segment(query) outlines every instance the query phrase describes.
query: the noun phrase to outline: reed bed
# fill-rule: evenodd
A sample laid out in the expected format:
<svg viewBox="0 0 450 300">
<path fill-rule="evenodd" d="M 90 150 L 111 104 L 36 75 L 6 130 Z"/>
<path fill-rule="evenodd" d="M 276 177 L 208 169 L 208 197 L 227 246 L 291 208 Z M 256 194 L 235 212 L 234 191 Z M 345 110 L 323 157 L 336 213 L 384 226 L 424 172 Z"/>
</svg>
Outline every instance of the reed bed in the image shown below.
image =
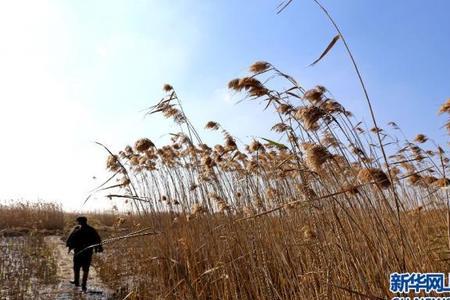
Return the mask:
<svg viewBox="0 0 450 300">
<path fill-rule="evenodd" d="M 125 239 L 109 247 L 99 266 L 105 280 L 124 290 L 130 299 L 384 299 L 389 296 L 389 273 L 394 272 L 449 272 L 448 259 L 450 240 L 448 185 L 448 160 L 443 149 L 421 133 L 411 140 L 399 140 L 395 134 L 401 130 L 393 121 L 384 128 L 366 128 L 321 85 L 308 89 L 301 86 L 290 76 L 267 62 L 257 62 L 250 67 L 248 76 L 231 80 L 228 87 L 249 101 L 259 100 L 280 119 L 271 129 L 280 136 L 275 140 L 260 137 L 242 146 L 233 135 L 215 121 L 206 122 L 205 128 L 223 136 L 223 144 L 206 145 L 185 114 L 180 99 L 172 86 L 164 85 L 164 97 L 146 113 L 159 113 L 177 123 L 180 129 L 168 145 L 156 146 L 149 138 L 143 138 L 115 154 L 105 147 L 110 154 L 105 165 L 112 175 L 98 190 L 120 189 L 106 196 L 120 198 L 130 205 L 143 220 L 137 227 L 150 226 L 157 234 Z M 449 100 L 441 107 L 441 113 L 449 114 Z"/>
<path fill-rule="evenodd" d="M 54 289 L 57 282 L 56 273 L 57 266 L 53 257 L 51 251 L 45 243 L 42 235 L 32 235 L 16 237 L 0 237 L 0 299 L 50 299 L 41 297 L 41 293 Z"/>
<path fill-rule="evenodd" d="M 0 236 L 2 230 L 10 229 L 17 230 L 23 229 L 50 230 L 62 230 L 64 227 L 64 214 L 61 206 L 55 203 L 17 202 L 13 202 L 11 203 L 6 203 L 0 204 Z"/>
</svg>

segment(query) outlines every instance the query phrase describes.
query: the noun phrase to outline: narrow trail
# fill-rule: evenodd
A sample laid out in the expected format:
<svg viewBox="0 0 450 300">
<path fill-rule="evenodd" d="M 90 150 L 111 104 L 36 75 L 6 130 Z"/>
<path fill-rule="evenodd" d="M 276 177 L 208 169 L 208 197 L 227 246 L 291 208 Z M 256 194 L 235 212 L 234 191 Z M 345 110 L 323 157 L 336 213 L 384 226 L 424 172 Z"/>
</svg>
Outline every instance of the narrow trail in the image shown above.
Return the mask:
<svg viewBox="0 0 450 300">
<path fill-rule="evenodd" d="M 62 300 L 73 300 L 77 299 L 90 300 L 106 300 L 111 299 L 112 292 L 102 283 L 95 269 L 91 265 L 87 285 L 88 289 L 87 293 L 82 293 L 80 288 L 75 287 L 70 282 L 73 278 L 73 270 L 72 268 L 73 254 L 68 254 L 65 245 L 60 236 L 51 235 L 44 238 L 46 242 L 52 250 L 57 264 L 57 274 L 59 282 L 54 291 L 43 291 L 43 294 L 45 294 L 53 299 Z"/>
</svg>

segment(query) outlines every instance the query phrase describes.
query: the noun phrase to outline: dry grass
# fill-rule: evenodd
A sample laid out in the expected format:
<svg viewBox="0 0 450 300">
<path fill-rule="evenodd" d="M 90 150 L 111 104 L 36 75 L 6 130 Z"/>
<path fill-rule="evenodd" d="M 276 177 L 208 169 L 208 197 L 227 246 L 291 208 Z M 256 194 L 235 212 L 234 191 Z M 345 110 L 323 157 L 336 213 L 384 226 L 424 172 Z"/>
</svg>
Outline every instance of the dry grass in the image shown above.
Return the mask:
<svg viewBox="0 0 450 300">
<path fill-rule="evenodd" d="M 15 230 L 20 231 L 22 228 L 25 232 L 27 229 L 44 230 L 52 231 L 64 229 L 64 215 L 61 206 L 56 204 L 50 203 L 15 202 L 10 204 L 0 204 L 0 236 L 2 231 L 11 230 Z"/>
<path fill-rule="evenodd" d="M 421 132 L 411 141 L 397 139 L 398 126 L 391 121 L 386 129 L 378 125 L 361 75 L 342 33 L 327 11 L 318 1 L 314 0 L 331 21 L 338 34 L 316 63 L 325 55 L 338 40 L 342 40 L 361 83 L 372 118 L 373 128 L 366 128 L 321 85 L 308 89 L 299 85 L 296 80 L 267 62 L 259 61 L 249 67 L 249 75 L 229 81 L 228 87 L 235 93 L 264 104 L 264 109 L 271 110 L 280 120 L 271 128 L 279 137 L 275 140 L 260 138 L 243 145 L 216 121 L 207 122 L 205 128 L 223 136 L 223 144 L 205 145 L 199 133 L 192 125 L 173 86 L 165 84 L 163 99 L 148 110 L 147 115 L 158 113 L 178 124 L 180 129 L 168 145 L 158 146 L 146 137 L 116 153 L 110 152 L 105 165 L 112 175 L 97 191 L 115 191 L 106 197 L 121 199 L 133 209 L 133 215 L 93 214 L 89 217 L 93 225 L 111 229 L 102 231 L 106 239 L 105 250 L 95 264 L 105 282 L 118 289 L 118 294 L 130 299 L 385 299 L 394 296 L 389 293 L 389 275 L 393 272 L 449 272 L 450 244 L 449 160 L 443 149 Z M 7 219 L 1 226 L 23 226 L 26 219 L 30 227 L 64 227 L 64 220 L 59 209 L 54 209 L 42 226 L 38 221 L 43 217 L 19 207 L 9 209 L 1 208 Z M 449 129 L 449 99 L 438 111 L 447 117 L 445 128 Z M 66 231 L 73 220 L 73 214 L 66 217 Z M 292 1 L 285 1 L 279 13 Z M 16 224 L 19 214 L 21 222 Z"/>
<path fill-rule="evenodd" d="M 62 232 L 64 225 L 64 215 L 60 206 L 55 204 L 49 203 L 14 202 L 14 203 L 0 205 L 0 299 L 41 299 L 41 293 L 54 289 L 57 282 L 56 273 L 56 263 L 52 255 L 51 249 L 45 244 L 43 237 L 46 234 L 54 234 Z"/>
<path fill-rule="evenodd" d="M 231 222 L 230 218 L 222 216 L 201 216 L 188 222 L 183 220 L 174 225 L 168 215 L 164 220 L 156 218 L 165 232 L 154 237 L 130 239 L 107 247 L 99 265 L 100 275 L 114 287 L 122 286 L 127 292 L 134 291 L 134 299 L 155 299 L 160 298 L 181 299 L 312 299 L 320 295 L 340 299 L 357 299 L 355 292 L 382 297 L 389 294 L 389 273 L 401 270 L 400 241 L 392 245 L 375 230 L 368 230 L 374 226 L 370 220 L 359 224 L 366 233 L 357 232 L 343 215 L 339 215 L 343 228 L 336 224 L 326 224 L 329 219 L 327 212 L 306 216 L 294 210 L 282 216 L 269 216 L 244 222 Z M 407 258 L 407 269 L 411 271 L 449 271 L 446 261 L 449 257 L 446 249 L 445 222 L 435 223 L 443 212 L 430 212 L 429 216 L 405 216 L 404 225 L 413 228 L 408 234 L 417 241 L 413 246 L 416 253 Z M 395 232 L 395 227 L 391 226 L 388 234 Z M 353 293 L 341 289 L 350 289 Z"/>
<path fill-rule="evenodd" d="M 229 87 L 251 99 L 262 100 L 280 119 L 272 128 L 280 135 L 277 141 L 267 139 L 255 140 L 247 145 L 238 145 L 235 138 L 218 123 L 210 120 L 204 128 L 223 134 L 224 143 L 212 146 L 205 145 L 185 114 L 174 88 L 167 84 L 164 89 L 166 96 L 148 112 L 160 113 L 180 124 L 180 133 L 174 135 L 170 144 L 158 147 L 148 139 L 140 140 L 116 154 L 110 153 L 106 166 L 113 174 L 122 193 L 107 196 L 119 197 L 131 205 L 139 216 L 122 217 L 138 229 L 148 226 L 161 233 L 120 240 L 108 245 L 99 267 L 101 276 L 116 287 L 121 286 L 130 299 L 359 299 L 383 299 L 390 296 L 388 279 L 391 272 L 448 272 L 449 247 L 448 222 L 448 157 L 424 135 L 418 135 L 414 141 L 399 142 L 394 135 L 398 127 L 393 121 L 388 128 L 362 128 L 349 111 L 330 96 L 325 88 L 320 86 L 307 90 L 298 85 L 294 79 L 269 63 L 259 62 L 249 68 L 254 74 L 230 82 Z M 387 154 L 389 169 L 382 161 L 383 151 Z M 381 146 L 374 141 L 377 134 L 384 141 Z M 287 86 L 286 90 L 276 90 L 280 86 Z"/>
<path fill-rule="evenodd" d="M 263 100 L 280 119 L 272 128 L 279 136 L 278 140 L 254 139 L 247 145 L 240 145 L 234 137 L 217 122 L 209 121 L 205 128 L 223 135 L 223 144 L 207 146 L 184 114 L 180 101 L 172 86 L 165 86 L 166 97 L 148 113 L 160 112 L 180 125 L 180 133 L 174 135 L 170 144 L 158 147 L 150 139 L 142 139 L 116 154 L 110 153 L 106 167 L 114 174 L 108 184 L 120 190 L 106 196 L 120 198 L 134 209 L 134 214 L 102 213 L 88 213 L 89 220 L 106 239 L 105 253 L 97 257 L 95 264 L 103 280 L 128 299 L 383 299 L 390 296 L 388 279 L 391 272 L 449 272 L 449 259 L 448 160 L 442 148 L 436 147 L 431 139 L 422 134 L 417 135 L 414 141 L 399 142 L 391 132 L 399 129 L 395 123 L 389 123 L 392 130 L 380 128 L 362 128 L 342 105 L 331 99 L 323 86 L 305 90 L 290 77 L 267 63 L 258 62 L 251 70 L 258 73 L 230 82 L 231 89 L 245 93 L 246 98 Z M 9 241 L 17 241 L 20 260 L 16 264 L 18 273 L 36 263 L 25 259 L 34 245 L 20 242 L 43 230 L 67 231 L 73 226 L 76 213 L 63 213 L 58 205 L 24 203 L 0 207 L 0 227 L 3 233 L 12 228 L 17 232 L 31 232 L 31 236 L 7 240 L 6 248 L 9 252 L 16 247 Z M 388 156 L 389 170 L 380 161 L 381 147 L 373 142 L 374 134 L 381 134 Z M 16 294 L 29 290 L 28 279 L 24 277 L 22 286 L 11 283 Z M 274 89 L 285 84 L 292 85 L 286 90 Z M 7 274 L 4 262 L 0 274 Z M 107 240 L 127 234 L 127 238 Z M 308 110 L 321 113 L 309 115 Z"/>
<path fill-rule="evenodd" d="M 16 237 L 0 237 L 0 299 L 39 299 L 40 293 L 53 288 L 57 281 L 56 276 L 56 264 L 51 254 L 51 251 L 44 242 L 42 235 L 31 235 Z"/>
</svg>

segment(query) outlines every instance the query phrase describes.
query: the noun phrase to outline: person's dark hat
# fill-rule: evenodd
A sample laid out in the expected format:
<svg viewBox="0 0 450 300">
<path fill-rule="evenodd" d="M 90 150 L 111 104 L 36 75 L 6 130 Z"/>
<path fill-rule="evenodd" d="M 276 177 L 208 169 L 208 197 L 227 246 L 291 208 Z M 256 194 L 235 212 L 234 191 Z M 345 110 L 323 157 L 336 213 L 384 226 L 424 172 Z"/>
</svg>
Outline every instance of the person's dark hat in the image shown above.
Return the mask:
<svg viewBox="0 0 450 300">
<path fill-rule="evenodd" d="M 77 217 L 76 221 L 80 224 L 86 224 L 87 222 L 87 218 L 84 216 L 81 216 Z"/>
</svg>

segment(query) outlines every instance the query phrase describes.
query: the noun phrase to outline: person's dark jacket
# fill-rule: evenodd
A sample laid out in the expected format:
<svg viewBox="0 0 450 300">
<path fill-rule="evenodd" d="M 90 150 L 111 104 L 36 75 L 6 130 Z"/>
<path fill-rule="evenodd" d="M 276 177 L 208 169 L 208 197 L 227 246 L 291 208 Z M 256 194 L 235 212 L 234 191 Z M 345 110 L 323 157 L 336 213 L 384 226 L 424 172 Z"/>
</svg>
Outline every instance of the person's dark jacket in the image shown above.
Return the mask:
<svg viewBox="0 0 450 300">
<path fill-rule="evenodd" d="M 92 227 L 86 224 L 87 225 L 80 225 L 75 227 L 70 234 L 66 242 L 66 245 L 70 250 L 74 249 L 75 254 L 82 250 L 90 246 L 102 243 L 99 235 L 96 230 Z M 87 251 L 87 253 L 92 254 L 94 247 L 97 253 L 103 251 L 102 245 L 97 245 L 99 246 L 93 247 L 83 251 Z"/>
</svg>

